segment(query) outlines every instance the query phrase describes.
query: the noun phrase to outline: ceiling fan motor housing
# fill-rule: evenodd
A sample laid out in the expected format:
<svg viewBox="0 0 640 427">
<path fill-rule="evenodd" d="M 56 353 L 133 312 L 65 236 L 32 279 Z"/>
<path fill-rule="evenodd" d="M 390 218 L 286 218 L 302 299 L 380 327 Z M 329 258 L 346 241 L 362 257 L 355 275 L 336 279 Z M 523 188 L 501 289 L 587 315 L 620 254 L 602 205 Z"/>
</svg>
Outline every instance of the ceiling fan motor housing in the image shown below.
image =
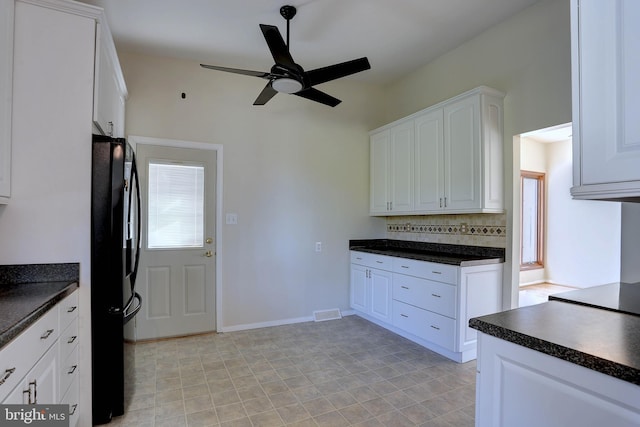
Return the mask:
<svg viewBox="0 0 640 427">
<path fill-rule="evenodd" d="M 291 19 L 295 16 L 297 11 L 295 7 L 289 5 L 285 5 L 280 8 L 280 12 L 281 16 L 287 20 L 287 21 Z"/>
</svg>

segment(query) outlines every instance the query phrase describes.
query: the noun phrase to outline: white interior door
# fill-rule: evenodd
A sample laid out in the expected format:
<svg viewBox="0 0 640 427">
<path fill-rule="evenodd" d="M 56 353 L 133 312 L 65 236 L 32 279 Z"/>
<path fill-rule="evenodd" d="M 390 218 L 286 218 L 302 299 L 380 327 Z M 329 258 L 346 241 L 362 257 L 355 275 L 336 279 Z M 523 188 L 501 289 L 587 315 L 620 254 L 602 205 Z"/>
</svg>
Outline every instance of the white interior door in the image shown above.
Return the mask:
<svg viewBox="0 0 640 427">
<path fill-rule="evenodd" d="M 137 283 L 137 289 L 142 298 L 142 309 L 136 317 L 136 339 L 147 339 L 194 334 L 216 330 L 215 299 L 215 248 L 216 151 L 210 150 L 188 149 L 149 145 L 137 145 L 137 153 L 141 186 L 142 218 L 142 235 L 140 265 Z"/>
</svg>

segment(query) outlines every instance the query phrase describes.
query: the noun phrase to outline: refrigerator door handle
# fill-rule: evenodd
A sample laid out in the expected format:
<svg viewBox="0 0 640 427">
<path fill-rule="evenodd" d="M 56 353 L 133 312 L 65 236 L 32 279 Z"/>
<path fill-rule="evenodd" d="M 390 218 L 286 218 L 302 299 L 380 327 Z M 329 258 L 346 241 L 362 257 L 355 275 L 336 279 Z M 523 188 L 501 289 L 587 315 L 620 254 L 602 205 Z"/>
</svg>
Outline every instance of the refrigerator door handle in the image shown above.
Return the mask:
<svg viewBox="0 0 640 427">
<path fill-rule="evenodd" d="M 142 306 L 142 299 L 140 295 L 136 291 L 132 296 L 127 304 L 122 311 L 123 315 L 123 324 L 125 324 L 135 317 L 140 310 Z M 130 313 L 129 311 L 133 303 L 135 299 L 139 302 Z"/>
</svg>

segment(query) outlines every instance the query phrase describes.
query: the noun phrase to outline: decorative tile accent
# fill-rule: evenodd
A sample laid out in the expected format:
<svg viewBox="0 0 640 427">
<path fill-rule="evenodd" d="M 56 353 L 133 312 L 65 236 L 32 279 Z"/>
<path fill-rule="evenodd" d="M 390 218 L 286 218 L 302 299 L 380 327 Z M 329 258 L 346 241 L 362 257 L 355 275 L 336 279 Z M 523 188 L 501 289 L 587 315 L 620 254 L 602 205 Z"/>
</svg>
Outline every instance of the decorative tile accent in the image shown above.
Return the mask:
<svg viewBox="0 0 640 427">
<path fill-rule="evenodd" d="M 387 238 L 395 239 L 478 246 L 497 247 L 506 248 L 506 214 L 470 214 L 468 215 L 442 215 L 387 217 Z"/>
</svg>

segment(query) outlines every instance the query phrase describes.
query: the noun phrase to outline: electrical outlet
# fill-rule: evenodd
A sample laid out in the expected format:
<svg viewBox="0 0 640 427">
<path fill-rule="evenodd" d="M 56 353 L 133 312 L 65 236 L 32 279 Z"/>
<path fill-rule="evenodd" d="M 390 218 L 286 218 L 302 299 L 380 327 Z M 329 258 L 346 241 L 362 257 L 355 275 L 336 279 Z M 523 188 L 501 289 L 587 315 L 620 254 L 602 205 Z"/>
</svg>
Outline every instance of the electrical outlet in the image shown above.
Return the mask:
<svg viewBox="0 0 640 427">
<path fill-rule="evenodd" d="M 461 234 L 467 234 L 468 232 L 468 224 L 466 223 L 461 223 L 459 229 Z"/>
<path fill-rule="evenodd" d="M 322 243 L 320 242 L 316 242 L 315 245 L 315 251 L 317 252 L 321 252 L 322 250 Z"/>
</svg>

